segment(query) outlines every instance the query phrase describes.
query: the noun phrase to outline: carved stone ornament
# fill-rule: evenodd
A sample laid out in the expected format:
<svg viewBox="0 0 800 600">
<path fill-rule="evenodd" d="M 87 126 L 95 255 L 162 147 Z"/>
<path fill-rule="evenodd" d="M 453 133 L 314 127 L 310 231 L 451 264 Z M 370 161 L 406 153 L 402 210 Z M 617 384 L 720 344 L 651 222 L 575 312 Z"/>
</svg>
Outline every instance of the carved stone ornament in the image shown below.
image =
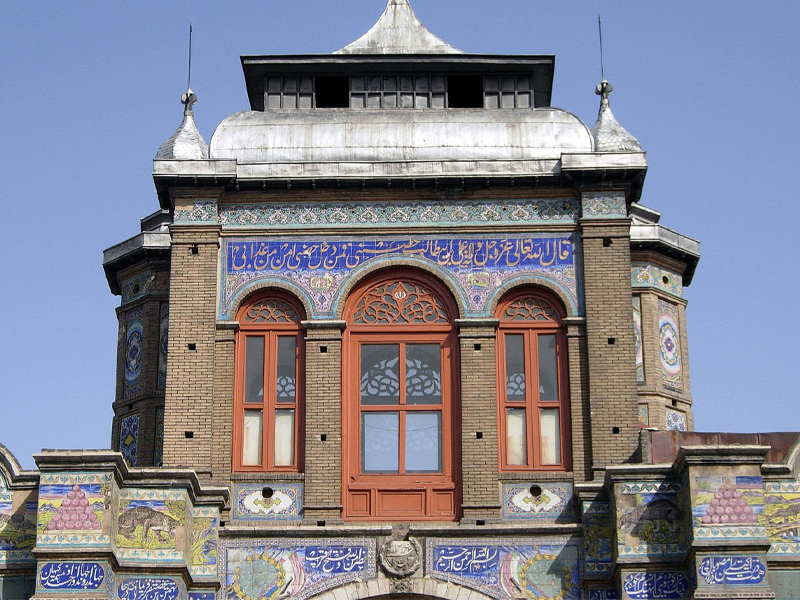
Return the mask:
<svg viewBox="0 0 800 600">
<path fill-rule="evenodd" d="M 397 577 L 406 577 L 416 572 L 421 565 L 422 551 L 420 544 L 416 540 L 410 539 L 404 540 L 388 539 L 381 547 L 379 551 L 379 557 L 381 565 L 388 574 Z"/>
<path fill-rule="evenodd" d="M 392 587 L 394 593 L 409 593 L 413 592 L 412 580 L 406 579 L 398 579 L 393 581 L 393 589 Z"/>
</svg>

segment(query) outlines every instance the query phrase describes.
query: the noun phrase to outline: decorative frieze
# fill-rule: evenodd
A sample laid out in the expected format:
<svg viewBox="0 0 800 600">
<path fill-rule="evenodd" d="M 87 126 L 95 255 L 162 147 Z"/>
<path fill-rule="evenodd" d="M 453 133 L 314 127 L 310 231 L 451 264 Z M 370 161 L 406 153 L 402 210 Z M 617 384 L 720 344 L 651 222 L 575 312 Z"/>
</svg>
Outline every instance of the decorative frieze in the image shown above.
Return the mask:
<svg viewBox="0 0 800 600">
<path fill-rule="evenodd" d="M 658 300 L 658 306 L 659 318 L 658 322 L 660 345 L 660 354 L 662 370 L 662 378 L 663 388 L 679 391 L 683 389 L 680 330 L 678 324 L 678 307 L 674 304 Z"/>
<path fill-rule="evenodd" d="M 126 462 L 130 466 L 137 466 L 140 415 L 136 413 L 124 417 L 120 419 L 120 432 L 119 436 L 120 444 L 120 450 Z"/>
<path fill-rule="evenodd" d="M 506 483 L 502 484 L 503 506 L 503 519 L 524 520 L 531 519 L 555 521 L 573 521 L 572 508 L 572 485 L 567 482 L 561 482 L 549 483 Z M 534 495 L 534 491 L 539 493 Z"/>
<path fill-rule="evenodd" d="M 586 193 L 582 195 L 582 218 L 603 219 L 615 219 L 627 217 L 627 209 L 626 205 L 625 194 L 621 192 L 616 193 L 612 192 L 606 193 Z"/>
<path fill-rule="evenodd" d="M 631 262 L 631 284 L 633 289 L 655 289 L 679 298 L 683 296 L 683 288 L 682 275 L 673 271 L 656 266 L 648 263 L 640 262 Z"/>
<path fill-rule="evenodd" d="M 190 207 L 175 207 L 173 223 L 177 225 L 213 225 L 218 223 L 218 208 L 216 200 L 195 199 Z"/>
<path fill-rule="evenodd" d="M 148 270 L 129 279 L 124 282 L 121 287 L 121 304 L 125 305 L 140 299 L 144 297 L 150 293 L 154 279 L 152 273 Z"/>
<path fill-rule="evenodd" d="M 234 504 L 232 514 L 233 518 L 239 520 L 264 521 L 274 521 L 297 520 L 301 519 L 302 509 L 302 483 L 270 483 L 256 484 L 236 483 L 234 487 Z"/>
</svg>

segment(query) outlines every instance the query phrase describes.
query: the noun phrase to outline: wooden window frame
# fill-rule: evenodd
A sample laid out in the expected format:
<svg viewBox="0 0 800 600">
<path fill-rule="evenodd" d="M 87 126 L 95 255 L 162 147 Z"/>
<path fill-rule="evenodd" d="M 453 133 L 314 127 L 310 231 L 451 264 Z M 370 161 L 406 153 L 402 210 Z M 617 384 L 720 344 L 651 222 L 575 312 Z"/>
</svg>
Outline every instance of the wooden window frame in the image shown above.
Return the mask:
<svg viewBox="0 0 800 600">
<path fill-rule="evenodd" d="M 565 315 L 560 303 L 548 294 L 535 290 L 527 290 L 511 294 L 500 302 L 496 314 L 499 318 L 497 348 L 497 389 L 498 399 L 499 465 L 501 472 L 563 472 L 572 470 L 568 363 L 566 331 L 562 321 Z M 523 343 L 526 387 L 524 401 L 508 401 L 506 390 L 506 335 L 522 335 Z M 543 401 L 539 399 L 538 340 L 539 335 L 555 335 L 558 390 L 558 399 L 554 401 Z M 526 464 L 508 464 L 508 431 L 507 412 L 509 408 L 524 408 L 526 412 Z M 558 409 L 561 462 L 556 464 L 542 464 L 541 433 L 541 421 L 539 417 L 541 409 Z M 511 320 L 503 317 L 506 309 L 515 302 L 527 298 L 543 301 L 554 310 L 550 318 L 540 320 L 528 319 Z"/>
<path fill-rule="evenodd" d="M 344 337 L 342 379 L 343 385 L 343 517 L 348 520 L 371 521 L 411 520 L 416 521 L 451 521 L 457 519 L 459 506 L 459 455 L 457 442 L 460 438 L 458 423 L 458 348 L 454 321 L 456 308 L 443 287 L 432 278 L 416 272 L 393 271 L 365 281 L 353 292 L 344 309 L 348 322 Z M 400 404 L 361 406 L 361 346 L 366 345 L 390 345 L 424 344 L 439 344 L 441 351 L 441 405 L 405 404 L 401 391 Z M 400 418 L 398 473 L 376 473 L 362 472 L 361 415 L 366 412 L 401 412 L 407 414 L 417 412 L 441 412 L 441 472 L 403 472 L 403 417 Z M 352 321 L 359 301 L 380 285 L 393 281 L 413 282 L 433 291 L 446 307 L 449 321 L 445 323 L 359 324 Z M 422 510 L 403 512 L 404 494 L 408 497 L 409 506 L 418 501 Z M 404 381 L 405 361 L 400 360 L 400 380 Z M 386 506 L 400 506 L 396 514 Z M 366 510 L 358 509 L 362 502 L 370 507 Z"/>
<path fill-rule="evenodd" d="M 301 322 L 304 318 L 304 312 L 297 302 L 282 293 L 260 294 L 244 303 L 236 315 L 239 325 L 235 338 L 234 407 L 232 451 L 232 472 L 251 473 L 274 472 L 302 472 L 304 459 L 303 449 L 305 422 L 305 344 Z M 276 397 L 278 338 L 295 337 L 295 401 L 291 403 L 278 403 Z M 259 403 L 245 402 L 247 338 L 263 337 L 265 342 L 264 355 L 264 388 L 263 401 Z M 294 409 L 294 459 L 292 465 L 275 465 L 275 412 L 279 409 Z M 246 410 L 261 410 L 262 414 L 261 465 L 246 465 L 243 460 L 244 428 L 244 418 Z M 297 317 L 291 322 L 266 321 L 262 322 L 249 322 L 244 318 L 248 311 L 261 302 L 275 300 L 290 305 Z"/>
</svg>

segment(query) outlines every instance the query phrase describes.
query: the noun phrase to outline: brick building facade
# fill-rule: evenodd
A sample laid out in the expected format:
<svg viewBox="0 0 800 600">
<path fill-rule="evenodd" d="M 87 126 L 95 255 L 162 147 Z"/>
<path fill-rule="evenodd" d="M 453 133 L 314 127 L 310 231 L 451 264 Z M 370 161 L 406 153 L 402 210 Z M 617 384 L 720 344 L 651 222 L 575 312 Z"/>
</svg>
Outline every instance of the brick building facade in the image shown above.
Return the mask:
<svg viewBox="0 0 800 600">
<path fill-rule="evenodd" d="M 800 452 L 796 434 L 743 435 L 694 433 L 683 287 L 691 283 L 699 257 L 699 242 L 660 225 L 660 213 L 641 204 L 647 161 L 639 142 L 616 121 L 609 104 L 610 83 L 599 84 L 600 110 L 594 128 L 551 104 L 554 57 L 463 54 L 422 27 L 405 0 L 389 0 L 385 13 L 365 36 L 331 55 L 241 57 L 251 108 L 224 119 L 207 145 L 194 123 L 192 90 L 183 95 L 184 122 L 156 153 L 153 170 L 160 210 L 142 220 L 140 234 L 105 251 L 103 264 L 112 293 L 120 296 L 117 377 L 111 451 L 47 451 L 35 456 L 39 470 L 27 472 L 0 446 L 0 589 L 2 598 L 182 599 L 365 598 L 795 598 L 800 565 Z"/>
</svg>

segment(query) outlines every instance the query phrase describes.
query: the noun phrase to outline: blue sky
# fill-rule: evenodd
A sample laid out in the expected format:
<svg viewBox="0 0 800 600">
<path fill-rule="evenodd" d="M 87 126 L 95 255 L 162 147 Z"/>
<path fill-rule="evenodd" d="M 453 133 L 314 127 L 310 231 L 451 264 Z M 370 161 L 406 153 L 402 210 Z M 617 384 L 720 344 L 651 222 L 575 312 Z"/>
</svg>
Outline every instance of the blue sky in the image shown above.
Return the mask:
<svg viewBox="0 0 800 600">
<path fill-rule="evenodd" d="M 153 155 L 181 121 L 180 95 L 186 88 L 187 28 L 194 23 L 193 87 L 199 98 L 194 114 L 206 141 L 223 117 L 248 107 L 238 56 L 245 54 L 329 53 L 356 39 L 374 23 L 384 8 L 384 0 L 209 1 L 185 0 L 118 3 L 101 0 L 18 2 L 1 0 L 0 164 L 0 257 L 4 272 L 0 316 L 0 439 L 28 469 L 34 465 L 30 455 L 42 448 L 108 448 L 114 391 L 118 297 L 111 296 L 101 268 L 102 250 L 138 233 L 140 219 L 158 208 L 151 176 Z M 471 53 L 556 54 L 553 103 L 593 124 L 599 103 L 593 91 L 600 78 L 596 15 L 603 15 L 606 77 L 616 88 L 610 99 L 617 119 L 643 143 L 650 167 L 641 202 L 662 212 L 662 224 L 701 241 L 702 256 L 693 284 L 687 289 L 691 376 L 697 430 L 744 431 L 800 430 L 800 364 L 796 338 L 800 325 L 795 299 L 800 271 L 795 228 L 800 212 L 794 181 L 798 162 L 800 52 L 796 39 L 800 2 L 632 2 L 497 0 L 411 0 L 420 21 L 444 40 Z"/>
</svg>

